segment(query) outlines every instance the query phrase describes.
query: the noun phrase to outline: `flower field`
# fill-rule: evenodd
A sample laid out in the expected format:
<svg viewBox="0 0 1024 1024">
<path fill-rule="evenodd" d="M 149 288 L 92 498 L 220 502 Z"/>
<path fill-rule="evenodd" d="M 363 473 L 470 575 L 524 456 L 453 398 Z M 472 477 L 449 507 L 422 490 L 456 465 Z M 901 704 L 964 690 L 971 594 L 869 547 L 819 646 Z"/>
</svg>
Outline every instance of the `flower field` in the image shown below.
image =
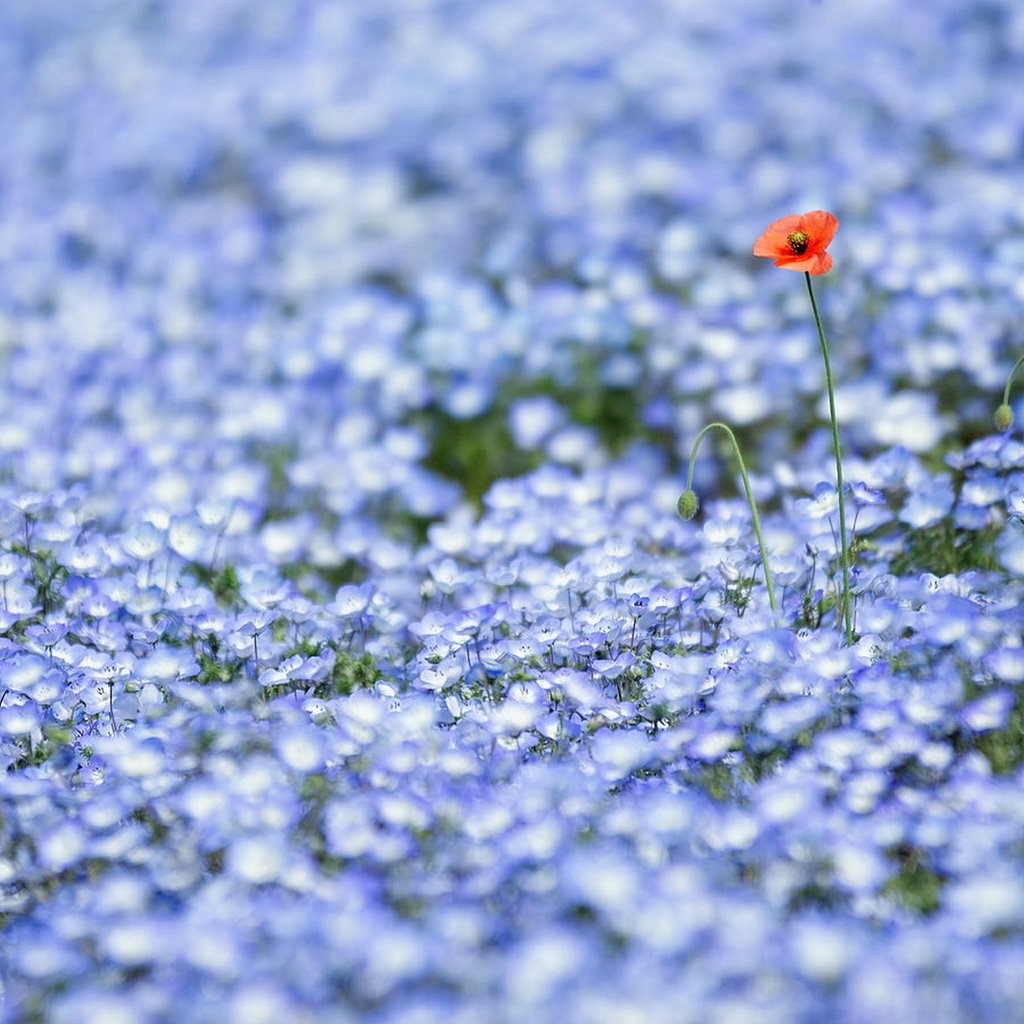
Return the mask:
<svg viewBox="0 0 1024 1024">
<path fill-rule="evenodd" d="M 630 0 L 75 0 L 2 0 L 0 37 L 0 1023 L 45 1024 L 1014 1024 L 1024 1017 L 1024 440 L 1024 215 L 1024 8 L 1010 0 Z"/>
</svg>

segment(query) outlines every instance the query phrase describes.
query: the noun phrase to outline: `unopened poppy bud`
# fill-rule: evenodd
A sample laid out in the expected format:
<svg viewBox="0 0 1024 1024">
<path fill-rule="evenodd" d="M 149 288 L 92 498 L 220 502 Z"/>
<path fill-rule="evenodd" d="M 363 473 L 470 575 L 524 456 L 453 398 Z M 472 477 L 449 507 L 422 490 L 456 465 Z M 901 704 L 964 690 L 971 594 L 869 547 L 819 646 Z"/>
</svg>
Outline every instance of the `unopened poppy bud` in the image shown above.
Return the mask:
<svg viewBox="0 0 1024 1024">
<path fill-rule="evenodd" d="M 731 444 L 742 481 L 750 512 L 753 526 L 761 556 L 769 602 L 773 615 L 777 616 L 779 610 L 775 595 L 773 577 L 770 569 L 756 501 L 753 493 L 740 446 L 732 429 L 724 423 L 716 421 L 706 425 L 698 434 L 691 448 L 685 489 L 678 500 L 677 508 L 680 516 L 688 521 L 698 513 L 700 506 L 699 500 L 692 488 L 694 467 L 700 445 L 705 436 L 712 430 L 723 431 Z"/>
<path fill-rule="evenodd" d="M 1012 427 L 1014 420 L 1014 414 L 1009 404 L 1004 403 L 999 406 L 995 412 L 993 419 L 996 430 L 1000 432 L 1006 432 Z"/>
<path fill-rule="evenodd" d="M 678 501 L 678 513 L 684 519 L 689 520 L 693 518 L 699 510 L 700 505 L 698 496 L 691 488 L 682 493 Z"/>
</svg>

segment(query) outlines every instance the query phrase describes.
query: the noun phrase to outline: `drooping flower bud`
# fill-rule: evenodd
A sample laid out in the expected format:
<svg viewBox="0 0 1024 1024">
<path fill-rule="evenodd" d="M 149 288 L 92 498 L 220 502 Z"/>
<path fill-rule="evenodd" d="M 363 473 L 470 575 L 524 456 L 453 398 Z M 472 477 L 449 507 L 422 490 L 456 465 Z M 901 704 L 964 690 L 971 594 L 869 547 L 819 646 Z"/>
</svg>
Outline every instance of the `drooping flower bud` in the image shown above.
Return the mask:
<svg viewBox="0 0 1024 1024">
<path fill-rule="evenodd" d="M 681 494 L 677 506 L 679 515 L 685 520 L 689 520 L 694 518 L 699 510 L 700 504 L 698 496 L 692 489 L 688 489 Z"/>
<path fill-rule="evenodd" d="M 1014 420 L 1014 414 L 1009 404 L 1003 403 L 996 410 L 993 419 L 996 430 L 1000 432 L 1006 432 L 1012 428 Z"/>
<path fill-rule="evenodd" d="M 692 488 L 694 467 L 701 442 L 711 430 L 718 430 L 723 432 L 729 440 L 743 484 L 744 491 L 750 511 L 752 523 L 759 547 L 769 602 L 773 615 L 777 616 L 779 611 L 774 589 L 773 577 L 770 568 L 756 500 L 754 496 L 740 446 L 732 429 L 725 423 L 714 421 L 704 426 L 695 439 L 691 448 L 685 489 L 678 500 L 677 508 L 679 515 L 688 521 L 698 513 L 700 506 L 699 500 Z"/>
</svg>

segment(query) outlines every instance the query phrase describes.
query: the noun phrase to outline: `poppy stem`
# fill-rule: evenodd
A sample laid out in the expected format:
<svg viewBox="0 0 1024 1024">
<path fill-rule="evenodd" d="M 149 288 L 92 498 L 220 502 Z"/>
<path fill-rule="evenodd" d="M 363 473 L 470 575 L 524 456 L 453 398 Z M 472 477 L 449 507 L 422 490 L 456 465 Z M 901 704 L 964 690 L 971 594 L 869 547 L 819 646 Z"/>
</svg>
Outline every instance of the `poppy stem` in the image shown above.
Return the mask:
<svg viewBox="0 0 1024 1024">
<path fill-rule="evenodd" d="M 1002 432 L 1008 431 L 1013 426 L 1014 416 L 1012 408 L 1009 403 L 1011 389 L 1014 378 L 1018 370 L 1024 363 L 1024 356 L 1020 356 L 1008 376 L 1004 390 L 1002 404 L 997 408 L 994 418 L 996 429 Z"/>
<path fill-rule="evenodd" d="M 844 483 L 840 440 L 836 410 L 834 384 L 828 347 L 814 292 L 810 273 L 805 272 L 805 278 L 823 358 L 829 406 L 837 483 L 840 544 L 843 582 L 841 606 L 841 613 L 838 617 L 840 628 L 844 630 L 847 644 L 852 645 L 854 641 L 850 560 L 846 522 Z"/>
<path fill-rule="evenodd" d="M 1008 405 L 1013 380 L 1018 370 L 1024 363 L 1024 354 L 1017 361 L 1008 376 L 1003 395 L 1003 404 Z"/>
<path fill-rule="evenodd" d="M 773 578 L 769 563 L 757 505 L 752 489 L 746 467 L 738 441 L 732 429 L 725 424 L 717 421 L 708 424 L 699 432 L 691 448 L 685 491 L 680 501 L 680 511 L 684 512 L 685 502 L 689 502 L 689 508 L 696 512 L 697 500 L 692 490 L 692 485 L 696 459 L 700 445 L 705 435 L 715 428 L 724 432 L 730 440 L 742 481 L 747 502 L 750 509 L 753 527 L 759 548 L 764 572 L 770 607 L 777 616 L 778 611 Z"/>
</svg>

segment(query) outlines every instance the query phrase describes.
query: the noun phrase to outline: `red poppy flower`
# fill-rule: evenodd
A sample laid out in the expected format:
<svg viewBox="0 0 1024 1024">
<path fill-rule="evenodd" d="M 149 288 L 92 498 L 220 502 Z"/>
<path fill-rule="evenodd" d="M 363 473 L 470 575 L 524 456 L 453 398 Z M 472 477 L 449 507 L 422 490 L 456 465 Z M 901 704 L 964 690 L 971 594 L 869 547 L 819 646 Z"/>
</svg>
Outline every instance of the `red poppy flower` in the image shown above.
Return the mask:
<svg viewBox="0 0 1024 1024">
<path fill-rule="evenodd" d="M 817 210 L 798 215 L 792 215 L 781 218 L 772 223 L 754 243 L 753 255 L 775 259 L 776 266 L 815 275 L 827 272 L 832 267 L 832 258 L 826 251 L 833 238 L 838 227 L 838 219 L 828 211 Z"/>
</svg>

